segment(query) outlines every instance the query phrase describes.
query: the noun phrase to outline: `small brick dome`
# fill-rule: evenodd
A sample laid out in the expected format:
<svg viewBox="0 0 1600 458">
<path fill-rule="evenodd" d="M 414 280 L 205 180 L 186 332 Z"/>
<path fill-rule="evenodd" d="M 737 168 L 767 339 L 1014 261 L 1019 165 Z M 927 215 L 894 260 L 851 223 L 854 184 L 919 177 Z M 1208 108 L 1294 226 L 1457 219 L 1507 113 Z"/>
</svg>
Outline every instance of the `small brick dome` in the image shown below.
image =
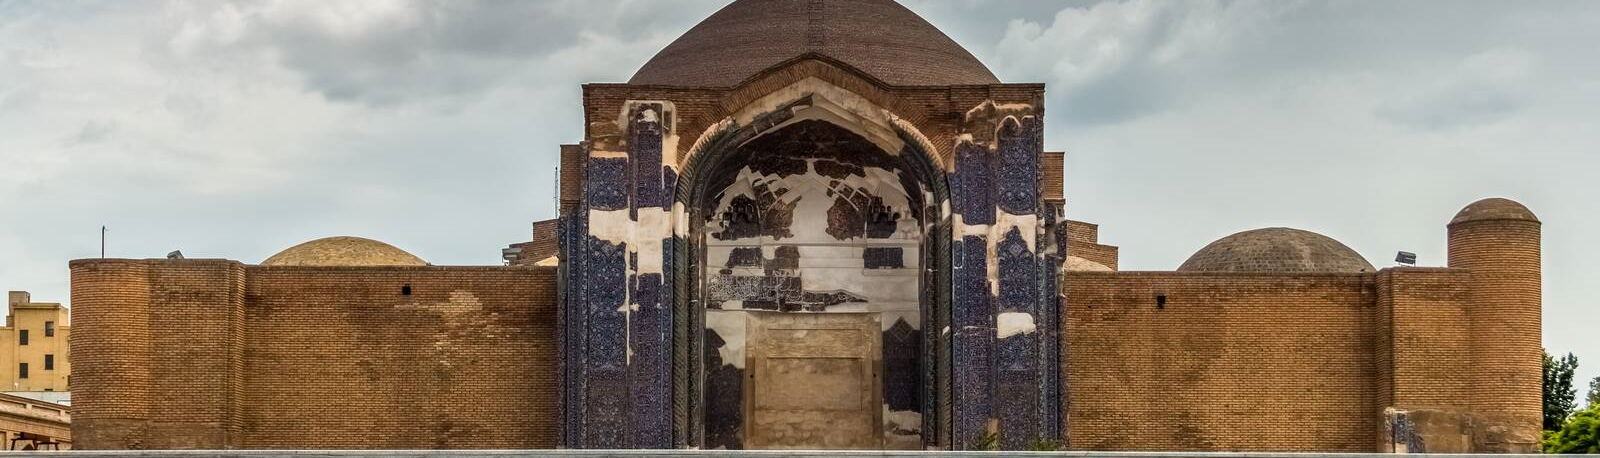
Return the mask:
<svg viewBox="0 0 1600 458">
<path fill-rule="evenodd" d="M 425 261 L 407 252 L 388 244 L 374 240 L 356 237 L 330 237 L 303 243 L 287 249 L 263 261 L 260 265 L 269 266 L 321 266 L 328 267 L 339 266 L 343 267 L 412 266 L 427 266 Z"/>
<path fill-rule="evenodd" d="M 1489 198 L 1472 203 L 1460 211 L 1451 221 L 1450 225 L 1469 222 L 1495 220 L 1515 220 L 1535 222 L 1541 222 L 1528 208 L 1517 202 L 1503 198 Z"/>
<path fill-rule="evenodd" d="M 1101 263 L 1074 256 L 1068 256 L 1064 264 L 1064 271 L 1073 272 L 1111 272 L 1115 270 Z"/>
<path fill-rule="evenodd" d="M 704 87 L 732 87 L 776 65 L 809 54 L 823 55 L 849 65 L 893 86 L 987 85 L 1001 82 L 977 58 L 920 16 L 892 0 L 737 0 L 710 16 L 663 49 L 632 77 L 629 84 Z"/>
<path fill-rule="evenodd" d="M 1267 228 L 1238 233 L 1209 244 L 1190 257 L 1178 270 L 1195 272 L 1374 272 L 1372 265 L 1356 252 L 1338 241 L 1317 233 L 1291 228 Z"/>
</svg>

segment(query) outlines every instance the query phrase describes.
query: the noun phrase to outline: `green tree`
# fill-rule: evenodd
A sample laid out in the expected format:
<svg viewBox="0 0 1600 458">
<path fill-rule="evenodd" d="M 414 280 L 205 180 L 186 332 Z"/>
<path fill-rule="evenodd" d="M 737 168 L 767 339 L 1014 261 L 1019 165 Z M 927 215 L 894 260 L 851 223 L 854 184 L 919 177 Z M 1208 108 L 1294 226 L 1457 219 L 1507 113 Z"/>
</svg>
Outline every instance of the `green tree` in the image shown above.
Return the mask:
<svg viewBox="0 0 1600 458">
<path fill-rule="evenodd" d="M 1587 405 L 1590 407 L 1600 406 L 1600 376 L 1597 376 L 1589 382 L 1589 392 L 1587 398 Z"/>
<path fill-rule="evenodd" d="M 1600 404 L 1595 404 L 1571 417 L 1559 430 L 1544 433 L 1543 449 L 1546 454 L 1600 454 Z"/>
<path fill-rule="evenodd" d="M 1576 389 L 1573 385 L 1573 379 L 1578 363 L 1577 358 L 1571 353 L 1560 359 L 1552 358 L 1546 350 L 1543 355 L 1543 411 L 1544 417 L 1543 426 L 1545 430 L 1552 431 L 1560 428 L 1575 409 Z"/>
</svg>

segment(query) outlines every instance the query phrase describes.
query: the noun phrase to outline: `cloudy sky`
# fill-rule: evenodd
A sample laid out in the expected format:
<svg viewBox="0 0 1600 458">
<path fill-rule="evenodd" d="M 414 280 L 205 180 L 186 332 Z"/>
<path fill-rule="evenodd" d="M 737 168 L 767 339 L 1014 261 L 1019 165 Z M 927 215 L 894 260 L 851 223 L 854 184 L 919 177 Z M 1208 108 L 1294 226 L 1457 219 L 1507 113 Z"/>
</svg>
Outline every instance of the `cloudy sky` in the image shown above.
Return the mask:
<svg viewBox="0 0 1600 458">
<path fill-rule="evenodd" d="M 258 262 L 285 247 L 325 235 L 357 235 L 386 240 L 437 264 L 495 265 L 501 246 L 529 238 L 529 222 L 552 217 L 557 145 L 581 139 L 580 83 L 624 81 L 657 50 L 728 0 L 366 1 L 146 1 L 0 0 L 0 289 L 31 290 L 39 301 L 68 300 L 68 259 L 98 256 L 100 225 L 109 225 L 109 257 L 159 257 L 176 248 L 188 255 Z M 1170 270 L 1211 240 L 1245 229 L 1290 225 L 1340 238 L 1382 267 L 1400 250 L 1419 252 L 1424 266 L 1445 263 L 1445 224 L 1459 208 L 1479 198 L 1502 195 L 1528 204 L 1545 222 L 1545 344 L 1554 351 L 1575 351 L 1584 362 L 1583 380 L 1600 375 L 1600 289 L 1599 246 L 1587 238 L 1600 223 L 1593 200 L 1600 192 L 1600 58 L 1600 1 L 1182 1 L 904 0 L 970 49 L 1005 81 L 1049 83 L 1048 148 L 1068 151 L 1069 216 L 1102 224 L 1102 242 L 1120 246 L 1127 270 Z"/>
</svg>

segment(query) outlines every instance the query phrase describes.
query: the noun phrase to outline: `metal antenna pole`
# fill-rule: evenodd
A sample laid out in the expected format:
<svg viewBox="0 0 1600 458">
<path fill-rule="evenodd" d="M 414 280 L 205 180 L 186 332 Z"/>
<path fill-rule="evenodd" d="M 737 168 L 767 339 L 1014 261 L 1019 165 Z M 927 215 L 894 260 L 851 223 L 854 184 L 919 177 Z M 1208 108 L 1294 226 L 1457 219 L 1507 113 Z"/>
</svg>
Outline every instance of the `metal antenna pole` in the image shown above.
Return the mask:
<svg viewBox="0 0 1600 458">
<path fill-rule="evenodd" d="M 103 259 L 106 257 L 106 234 L 108 231 L 107 227 L 103 225 L 101 229 L 101 249 L 100 258 Z"/>
<path fill-rule="evenodd" d="M 560 166 L 555 167 L 553 186 L 553 204 L 559 219 L 560 203 Z"/>
</svg>

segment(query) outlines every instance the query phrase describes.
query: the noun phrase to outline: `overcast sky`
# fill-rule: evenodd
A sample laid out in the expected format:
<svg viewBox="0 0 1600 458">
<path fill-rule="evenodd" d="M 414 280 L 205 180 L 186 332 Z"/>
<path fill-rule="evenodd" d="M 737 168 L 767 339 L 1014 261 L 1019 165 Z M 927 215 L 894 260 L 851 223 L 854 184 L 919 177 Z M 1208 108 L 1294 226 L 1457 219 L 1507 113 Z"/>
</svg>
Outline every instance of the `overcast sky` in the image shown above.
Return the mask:
<svg viewBox="0 0 1600 458">
<path fill-rule="evenodd" d="M 297 242 L 331 235 L 358 235 L 387 241 L 439 265 L 496 265 L 501 246 L 529 239 L 529 222 L 552 217 L 557 145 L 581 140 L 580 83 L 624 81 L 657 50 L 728 0 L 364 1 L 0 1 L 0 289 L 30 290 L 38 301 L 68 301 L 68 259 L 98 256 L 100 225 L 109 225 L 109 257 L 161 257 L 169 251 L 255 263 Z M 1446 223 L 1463 205 L 1497 195 L 1524 202 L 1545 221 L 1545 344 L 1556 352 L 1575 351 L 1583 361 L 1583 381 L 1600 374 L 1600 277 L 1600 246 L 1591 240 L 1600 220 L 1593 201 L 1600 191 L 1600 1 L 1173 1 L 905 0 L 914 9 L 966 46 L 1006 81 L 1049 83 L 1047 147 L 1068 152 L 1069 217 L 1102 224 L 1102 243 L 1121 246 L 1124 270 L 1171 270 L 1209 241 L 1246 229 L 1290 225 L 1343 240 L 1381 268 L 1400 250 L 1417 251 L 1424 266 L 1444 264 Z"/>
</svg>

